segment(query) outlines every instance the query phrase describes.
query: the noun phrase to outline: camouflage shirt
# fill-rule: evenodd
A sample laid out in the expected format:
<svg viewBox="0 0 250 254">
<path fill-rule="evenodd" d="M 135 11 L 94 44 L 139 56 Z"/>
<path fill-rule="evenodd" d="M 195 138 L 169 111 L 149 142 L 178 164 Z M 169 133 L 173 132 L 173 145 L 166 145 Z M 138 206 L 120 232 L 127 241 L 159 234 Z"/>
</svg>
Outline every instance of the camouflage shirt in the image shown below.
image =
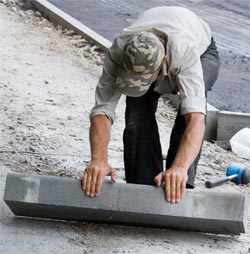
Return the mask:
<svg viewBox="0 0 250 254">
<path fill-rule="evenodd" d="M 121 58 L 123 50 L 127 40 L 135 33 L 142 31 L 148 31 L 153 33 L 160 37 L 165 43 L 166 54 L 168 57 L 167 63 L 165 64 L 162 72 L 159 76 L 154 89 L 161 94 L 176 93 L 180 94 L 180 104 L 181 114 L 185 114 L 193 112 L 197 112 L 206 113 L 206 107 L 205 88 L 201 63 L 200 56 L 205 52 L 211 41 L 211 33 L 208 24 L 188 9 L 181 7 L 169 7 L 165 6 L 151 9 L 145 12 L 130 26 L 124 29 L 120 35 L 114 40 L 112 45 L 107 52 L 104 63 L 103 71 L 96 88 L 95 98 L 96 102 L 90 114 L 90 118 L 96 115 L 106 115 L 113 123 L 115 116 L 115 110 L 121 94 L 118 90 L 116 86 L 117 73 L 122 60 Z"/>
</svg>

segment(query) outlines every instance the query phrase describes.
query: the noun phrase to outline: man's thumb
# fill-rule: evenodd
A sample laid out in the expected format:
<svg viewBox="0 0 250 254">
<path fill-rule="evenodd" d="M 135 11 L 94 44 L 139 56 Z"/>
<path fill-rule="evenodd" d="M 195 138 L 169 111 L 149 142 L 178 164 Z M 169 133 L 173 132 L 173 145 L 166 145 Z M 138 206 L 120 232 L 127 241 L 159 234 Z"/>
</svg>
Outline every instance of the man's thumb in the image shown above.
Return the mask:
<svg viewBox="0 0 250 254">
<path fill-rule="evenodd" d="M 154 183 L 155 182 L 157 186 L 161 186 L 163 177 L 163 173 L 159 173 L 154 179 Z"/>
<path fill-rule="evenodd" d="M 111 180 L 114 182 L 116 182 L 117 178 L 117 173 L 115 169 L 111 168 L 110 174 L 111 176 Z"/>
</svg>

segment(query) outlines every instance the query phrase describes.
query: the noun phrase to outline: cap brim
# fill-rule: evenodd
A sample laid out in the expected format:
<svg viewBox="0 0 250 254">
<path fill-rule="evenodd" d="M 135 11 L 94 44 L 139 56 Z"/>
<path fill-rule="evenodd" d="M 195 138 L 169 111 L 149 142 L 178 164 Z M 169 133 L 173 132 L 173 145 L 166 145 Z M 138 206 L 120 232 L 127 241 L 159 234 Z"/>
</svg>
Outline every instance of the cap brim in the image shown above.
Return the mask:
<svg viewBox="0 0 250 254">
<path fill-rule="evenodd" d="M 154 73 L 150 74 L 138 74 L 130 73 L 124 69 L 125 68 L 121 65 L 118 70 L 116 81 L 116 85 L 118 89 L 121 93 L 131 97 L 139 97 L 144 95 L 148 90 L 152 82 L 154 75 Z"/>
</svg>

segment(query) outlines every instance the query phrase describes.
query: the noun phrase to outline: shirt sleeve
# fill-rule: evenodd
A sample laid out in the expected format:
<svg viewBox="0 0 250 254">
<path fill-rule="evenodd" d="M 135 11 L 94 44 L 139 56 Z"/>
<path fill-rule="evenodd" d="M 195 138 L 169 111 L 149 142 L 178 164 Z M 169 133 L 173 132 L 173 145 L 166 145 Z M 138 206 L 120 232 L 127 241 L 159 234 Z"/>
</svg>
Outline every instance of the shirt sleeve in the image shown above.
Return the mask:
<svg viewBox="0 0 250 254">
<path fill-rule="evenodd" d="M 194 48 L 189 48 L 187 53 L 183 59 L 179 72 L 177 76 L 177 81 L 179 88 L 181 102 L 180 106 L 181 114 L 183 115 L 189 113 L 196 112 L 200 112 L 206 114 L 206 103 L 205 90 L 205 86 L 203 78 L 203 72 L 199 52 Z"/>
<path fill-rule="evenodd" d="M 113 124 L 115 117 L 115 110 L 119 100 L 121 96 L 121 94 L 117 89 L 115 85 L 117 73 L 119 66 L 114 60 L 115 59 L 111 57 L 111 52 L 114 51 L 114 45 L 112 45 L 111 50 L 110 48 L 106 54 L 103 69 L 103 71 L 96 88 L 95 95 L 95 105 L 92 109 L 90 114 L 90 118 L 91 118 L 97 115 L 106 115 L 111 121 Z"/>
</svg>

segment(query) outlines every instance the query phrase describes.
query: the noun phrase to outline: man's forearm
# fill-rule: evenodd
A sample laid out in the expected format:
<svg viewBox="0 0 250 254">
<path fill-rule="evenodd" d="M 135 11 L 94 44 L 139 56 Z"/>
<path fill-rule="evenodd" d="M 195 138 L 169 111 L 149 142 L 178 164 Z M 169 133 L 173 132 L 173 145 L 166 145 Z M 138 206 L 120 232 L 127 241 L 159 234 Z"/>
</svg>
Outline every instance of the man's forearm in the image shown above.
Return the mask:
<svg viewBox="0 0 250 254">
<path fill-rule="evenodd" d="M 94 116 L 91 120 L 90 135 L 91 155 L 91 160 L 94 161 L 98 160 L 107 161 L 107 149 L 110 137 L 111 123 L 111 121 L 104 115 L 96 115 L 98 116 Z"/>
<path fill-rule="evenodd" d="M 104 115 L 96 115 L 91 120 L 90 134 L 91 156 L 91 162 L 86 168 L 83 175 L 82 187 L 85 192 L 87 196 L 94 197 L 99 196 L 103 182 L 106 175 L 111 175 L 112 181 L 115 181 L 117 177 L 116 173 L 108 163 L 107 156 L 107 149 L 110 137 L 111 121 Z"/>
<path fill-rule="evenodd" d="M 205 128 L 205 117 L 203 114 L 199 113 L 191 113 L 186 116 L 186 121 L 187 123 L 186 128 L 183 135 L 180 146 L 174 161 L 172 165 L 172 167 L 177 167 L 187 171 L 190 166 L 195 159 L 199 152 L 203 139 Z"/>
</svg>

